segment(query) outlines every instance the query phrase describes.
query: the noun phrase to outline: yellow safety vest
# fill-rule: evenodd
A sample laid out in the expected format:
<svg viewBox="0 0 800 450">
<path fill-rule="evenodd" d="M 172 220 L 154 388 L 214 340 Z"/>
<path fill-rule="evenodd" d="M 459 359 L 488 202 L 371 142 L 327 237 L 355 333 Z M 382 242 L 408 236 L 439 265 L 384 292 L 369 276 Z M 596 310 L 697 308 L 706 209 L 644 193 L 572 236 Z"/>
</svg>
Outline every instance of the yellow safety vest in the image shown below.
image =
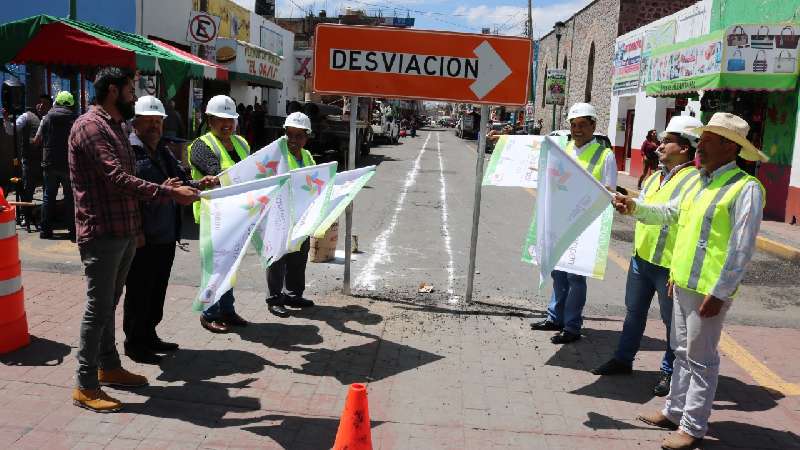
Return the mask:
<svg viewBox="0 0 800 450">
<path fill-rule="evenodd" d="M 287 161 L 289 170 L 294 170 L 300 168 L 295 157 L 288 150 L 288 146 L 282 144 L 281 148 L 284 157 Z M 317 164 L 309 151 L 305 149 L 301 149 L 301 153 L 303 162 L 303 167 L 311 166 Z"/>
<path fill-rule="evenodd" d="M 748 182 L 756 181 L 764 193 L 764 188 L 758 180 L 738 168 L 734 167 L 720 175 L 705 188 L 701 188 L 699 184 L 685 194 L 681 203 L 677 234 L 681 237 L 675 242 L 671 265 L 671 279 L 678 286 L 707 296 L 717 283 L 728 254 L 728 245 L 732 230 L 730 210 L 743 188 Z"/>
<path fill-rule="evenodd" d="M 672 252 L 677 234 L 677 226 L 665 225 L 650 225 L 637 221 L 635 227 L 634 254 L 655 265 L 669 269 L 672 258 Z M 659 186 L 661 173 L 658 171 L 650 176 L 644 183 L 644 205 L 663 205 L 679 197 L 685 192 L 692 190 L 699 181 L 699 172 L 694 166 L 688 166 L 675 173 L 664 186 Z"/>
<path fill-rule="evenodd" d="M 191 175 L 194 180 L 201 180 L 204 175 L 191 163 L 191 153 L 195 143 L 199 140 L 209 147 L 218 158 L 220 162 L 221 172 L 233 166 L 235 163 L 229 155 L 227 150 L 219 140 L 213 133 L 209 132 L 201 136 L 190 145 L 188 149 L 188 158 L 191 171 Z M 238 135 L 232 135 L 231 138 L 234 148 L 240 160 L 244 160 L 249 155 L 250 151 L 249 145 L 245 139 Z M 193 202 L 193 210 L 195 222 L 199 224 L 200 210 L 200 201 Z"/>
<path fill-rule="evenodd" d="M 579 155 L 576 155 L 574 141 L 570 140 L 566 146 L 566 152 L 574 157 L 579 163 L 583 167 L 599 181 L 602 179 L 604 162 L 608 154 L 612 151 L 607 148 L 602 148 L 598 142 L 594 142 Z"/>
</svg>

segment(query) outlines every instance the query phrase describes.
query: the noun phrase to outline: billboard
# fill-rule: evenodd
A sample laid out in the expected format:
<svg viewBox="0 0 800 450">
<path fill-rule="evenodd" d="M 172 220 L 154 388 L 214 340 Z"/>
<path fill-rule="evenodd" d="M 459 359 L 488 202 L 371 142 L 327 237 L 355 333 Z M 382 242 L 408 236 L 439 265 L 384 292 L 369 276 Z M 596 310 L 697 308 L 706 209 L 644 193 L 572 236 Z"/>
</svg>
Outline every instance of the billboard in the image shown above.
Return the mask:
<svg viewBox="0 0 800 450">
<path fill-rule="evenodd" d="M 644 39 L 643 34 L 625 39 L 620 39 L 616 41 L 616 47 L 613 62 L 612 87 L 614 94 L 627 91 L 638 91 Z"/>
<path fill-rule="evenodd" d="M 546 92 L 545 99 L 545 103 L 551 105 L 565 105 L 566 83 L 566 69 L 548 69 L 546 74 L 545 87 Z"/>
</svg>

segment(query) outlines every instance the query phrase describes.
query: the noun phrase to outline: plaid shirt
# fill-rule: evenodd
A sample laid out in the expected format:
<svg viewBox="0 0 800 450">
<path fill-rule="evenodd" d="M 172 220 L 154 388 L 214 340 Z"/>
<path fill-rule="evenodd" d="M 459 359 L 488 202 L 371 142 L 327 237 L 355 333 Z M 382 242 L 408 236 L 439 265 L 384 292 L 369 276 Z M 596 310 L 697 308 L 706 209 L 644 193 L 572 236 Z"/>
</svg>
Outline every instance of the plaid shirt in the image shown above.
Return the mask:
<svg viewBox="0 0 800 450">
<path fill-rule="evenodd" d="M 86 243 L 94 239 L 106 237 L 135 237 L 140 246 L 144 241 L 139 202 L 167 198 L 172 189 L 148 182 L 136 177 L 134 164 L 135 158 L 123 123 L 115 121 L 102 107 L 95 106 L 75 121 L 69 137 L 69 167 L 75 204 L 75 216 L 77 240 L 79 244 Z"/>
</svg>

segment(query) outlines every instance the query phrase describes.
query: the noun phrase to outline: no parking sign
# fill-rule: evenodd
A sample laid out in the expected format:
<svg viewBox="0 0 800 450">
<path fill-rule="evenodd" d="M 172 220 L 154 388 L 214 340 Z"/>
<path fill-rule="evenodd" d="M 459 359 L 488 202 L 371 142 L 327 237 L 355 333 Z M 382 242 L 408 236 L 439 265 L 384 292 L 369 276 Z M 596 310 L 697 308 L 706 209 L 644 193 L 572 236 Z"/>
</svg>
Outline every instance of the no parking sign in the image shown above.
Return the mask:
<svg viewBox="0 0 800 450">
<path fill-rule="evenodd" d="M 193 43 L 204 45 L 214 46 L 219 32 L 220 22 L 220 17 L 216 16 L 200 11 L 192 11 L 190 17 L 187 32 L 187 40 Z"/>
</svg>

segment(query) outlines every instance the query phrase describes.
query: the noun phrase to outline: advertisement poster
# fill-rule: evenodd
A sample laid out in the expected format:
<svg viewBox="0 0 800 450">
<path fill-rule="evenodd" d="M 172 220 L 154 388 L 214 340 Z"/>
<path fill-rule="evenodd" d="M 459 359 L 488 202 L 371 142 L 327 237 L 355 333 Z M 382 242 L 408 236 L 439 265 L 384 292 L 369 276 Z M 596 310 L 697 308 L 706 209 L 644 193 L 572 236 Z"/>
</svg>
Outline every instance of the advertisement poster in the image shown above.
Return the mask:
<svg viewBox="0 0 800 450">
<path fill-rule="evenodd" d="M 642 35 L 616 41 L 616 48 L 613 61 L 612 89 L 615 94 L 627 91 L 636 91 L 639 87 L 640 69 L 642 57 L 644 40 Z"/>
<path fill-rule="evenodd" d="M 726 30 L 725 42 L 726 46 L 726 61 L 722 70 L 729 73 L 750 74 L 792 74 L 797 72 L 798 39 L 800 41 L 800 31 L 796 25 L 790 24 L 750 24 L 748 25 L 737 25 L 730 27 Z"/>
<path fill-rule="evenodd" d="M 218 36 L 221 37 L 237 39 L 246 42 L 250 42 L 250 11 L 230 0 L 207 0 L 207 7 L 205 12 L 220 18 Z M 201 10 L 200 0 L 193 0 L 193 8 L 196 12 Z"/>
<path fill-rule="evenodd" d="M 546 74 L 545 89 L 546 90 L 545 103 L 551 105 L 565 105 L 566 75 L 566 69 L 548 69 Z"/>
<path fill-rule="evenodd" d="M 721 33 L 714 33 L 671 46 L 654 50 L 648 60 L 647 65 L 642 74 L 643 79 L 648 95 L 654 95 L 696 91 L 718 86 L 723 57 L 723 37 Z"/>
</svg>

